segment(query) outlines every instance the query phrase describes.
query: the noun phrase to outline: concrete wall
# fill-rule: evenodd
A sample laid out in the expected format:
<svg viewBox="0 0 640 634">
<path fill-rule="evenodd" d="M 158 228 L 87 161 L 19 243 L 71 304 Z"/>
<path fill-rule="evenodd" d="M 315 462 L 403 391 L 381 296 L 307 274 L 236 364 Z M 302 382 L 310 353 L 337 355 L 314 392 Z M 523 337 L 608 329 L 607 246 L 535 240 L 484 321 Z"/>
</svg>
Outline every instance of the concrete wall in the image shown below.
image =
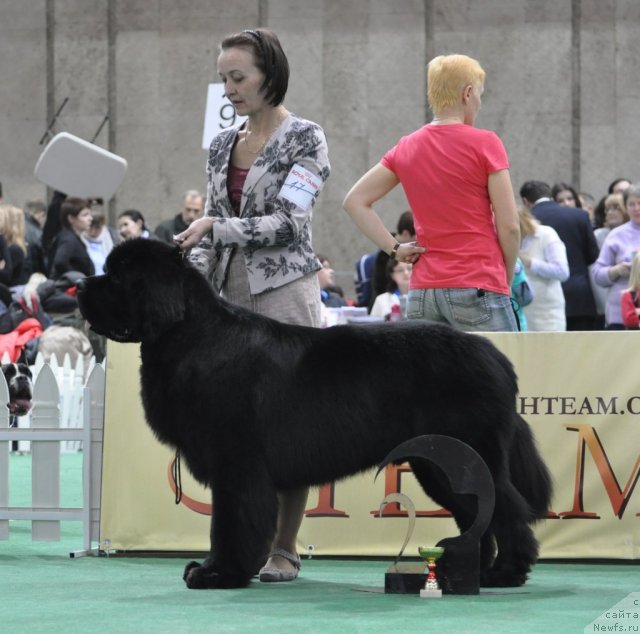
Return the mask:
<svg viewBox="0 0 640 634">
<path fill-rule="evenodd" d="M 95 142 L 125 157 L 130 165 L 123 185 L 110 208 L 112 216 L 128 206 L 142 210 L 152 226 L 176 213 L 183 190 L 204 187 L 205 151 L 200 148 L 207 83 L 216 81 L 215 62 L 218 44 L 227 33 L 260 24 L 276 30 L 290 59 L 292 74 L 286 107 L 325 126 L 333 170 L 315 215 L 314 241 L 316 248 L 332 257 L 337 270 L 349 272 L 337 280 L 349 289 L 353 260 L 373 247 L 355 230 L 339 205 L 349 186 L 399 138 L 429 120 L 425 96 L 425 64 L 439 53 L 460 52 L 479 58 L 488 74 L 479 126 L 496 130 L 508 146 L 515 189 L 526 179 L 567 180 L 599 198 L 616 175 L 640 180 L 635 154 L 640 83 L 640 3 L 636 0 L 33 0 L 0 0 L 0 174 L 5 200 L 19 204 L 29 197 L 45 197 L 46 191 L 33 177 L 33 168 L 43 147 L 38 143 L 64 97 L 70 97 L 53 132 L 65 130 L 90 140 L 108 113 L 110 118 Z M 407 204 L 400 189 L 378 206 L 390 229 Z"/>
</svg>

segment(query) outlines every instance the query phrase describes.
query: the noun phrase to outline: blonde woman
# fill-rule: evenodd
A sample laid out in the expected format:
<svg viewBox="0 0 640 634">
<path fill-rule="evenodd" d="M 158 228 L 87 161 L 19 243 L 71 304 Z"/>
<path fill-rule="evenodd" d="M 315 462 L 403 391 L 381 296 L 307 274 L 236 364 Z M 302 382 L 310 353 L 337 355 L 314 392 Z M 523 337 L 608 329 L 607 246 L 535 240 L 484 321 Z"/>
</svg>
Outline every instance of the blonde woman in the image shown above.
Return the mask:
<svg viewBox="0 0 640 634">
<path fill-rule="evenodd" d="M 607 196 L 604 201 L 604 209 L 605 217 L 604 226 L 594 230 L 594 234 L 599 248 L 601 248 L 606 237 L 612 229 L 616 228 L 629 221 L 629 218 L 624 201 L 623 193 L 614 193 Z"/>
<path fill-rule="evenodd" d="M 6 240 L 11 258 L 12 266 L 12 273 L 8 286 L 15 286 L 26 284 L 32 271 L 30 261 L 28 248 L 25 236 L 25 222 L 23 210 L 10 205 L 0 205 L 0 231 Z"/>
<path fill-rule="evenodd" d="M 438 56 L 428 64 L 428 100 L 434 115 L 432 122 L 403 138 L 353 186 L 342 205 L 361 231 L 397 261 L 413 264 L 406 318 L 443 322 L 468 331 L 517 331 L 517 326 L 510 298 L 510 289 L 520 242 L 519 222 L 509 172 L 509 161 L 503 144 L 496 133 L 473 127 L 480 108 L 486 73 L 476 60 L 464 55 Z M 392 236 L 372 206 L 400 184 L 403 188 L 413 212 L 417 241 L 401 244 Z"/>
<path fill-rule="evenodd" d="M 569 277 L 570 272 L 565 245 L 553 228 L 539 223 L 528 209 L 523 206 L 518 209 L 522 239 L 520 257 L 525 266 L 529 282 L 533 289 L 534 300 L 523 309 L 527 321 L 528 331 L 566 331 L 565 301 L 562 285 Z"/>
</svg>

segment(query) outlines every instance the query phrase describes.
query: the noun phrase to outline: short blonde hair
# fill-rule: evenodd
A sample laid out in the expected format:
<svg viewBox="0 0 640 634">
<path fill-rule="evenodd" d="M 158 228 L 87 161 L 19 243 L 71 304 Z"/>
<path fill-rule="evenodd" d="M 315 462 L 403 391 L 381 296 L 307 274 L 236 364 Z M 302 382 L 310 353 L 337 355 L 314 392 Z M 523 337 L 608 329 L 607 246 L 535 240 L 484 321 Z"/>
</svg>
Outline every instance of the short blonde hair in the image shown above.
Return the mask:
<svg viewBox="0 0 640 634">
<path fill-rule="evenodd" d="M 458 105 L 461 93 L 465 86 L 470 85 L 477 89 L 484 85 L 486 74 L 477 60 L 461 54 L 443 55 L 434 58 L 428 65 L 428 85 L 427 96 L 431 110 L 435 114 L 447 108 Z"/>
<path fill-rule="evenodd" d="M 605 198 L 604 203 L 604 208 L 611 207 L 617 207 L 626 214 L 626 209 L 623 195 L 620 193 L 613 193 L 615 194 L 610 194 Z"/>
</svg>

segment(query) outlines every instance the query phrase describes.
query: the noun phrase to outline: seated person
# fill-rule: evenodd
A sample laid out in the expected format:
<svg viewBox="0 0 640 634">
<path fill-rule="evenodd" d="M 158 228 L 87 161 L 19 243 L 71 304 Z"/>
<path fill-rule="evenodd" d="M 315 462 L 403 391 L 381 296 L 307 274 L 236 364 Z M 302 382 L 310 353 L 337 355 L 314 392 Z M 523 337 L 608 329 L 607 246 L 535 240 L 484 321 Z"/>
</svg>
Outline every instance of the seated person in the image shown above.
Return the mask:
<svg viewBox="0 0 640 634">
<path fill-rule="evenodd" d="M 370 314 L 372 316 L 388 318 L 392 311 L 392 306 L 402 306 L 401 298 L 406 298 L 409 289 L 409 285 L 411 277 L 412 265 L 410 264 L 399 262 L 394 259 L 388 258 L 385 270 L 386 278 L 386 292 L 377 295 L 374 301 Z"/>
<path fill-rule="evenodd" d="M 320 287 L 321 297 L 322 303 L 327 307 L 331 307 L 335 308 L 347 305 L 343 295 L 342 290 L 334 285 L 334 271 L 328 258 L 323 255 L 318 254 L 317 256 L 323 267 L 318 273 L 318 279 Z"/>
<path fill-rule="evenodd" d="M 386 267 L 389 257 L 384 251 L 379 250 L 362 257 L 356 264 L 356 279 L 357 305 L 367 307 L 370 313 L 376 297 L 386 291 L 387 283 Z M 393 234 L 399 243 L 414 242 L 416 238 L 412 210 L 407 210 L 402 213 L 398 219 L 396 232 Z"/>
</svg>

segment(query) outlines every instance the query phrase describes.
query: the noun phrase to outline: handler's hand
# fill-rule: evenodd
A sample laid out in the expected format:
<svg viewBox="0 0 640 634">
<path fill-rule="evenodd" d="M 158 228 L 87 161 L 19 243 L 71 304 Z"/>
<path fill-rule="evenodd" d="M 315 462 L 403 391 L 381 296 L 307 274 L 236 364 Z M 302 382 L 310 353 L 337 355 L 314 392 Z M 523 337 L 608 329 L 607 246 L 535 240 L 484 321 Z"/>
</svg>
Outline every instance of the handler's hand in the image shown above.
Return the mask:
<svg viewBox="0 0 640 634">
<path fill-rule="evenodd" d="M 179 234 L 173 236 L 174 242 L 183 250 L 191 248 L 197 245 L 205 235 L 212 230 L 213 222 L 213 217 L 203 217 L 193 221 L 186 230 Z"/>
<path fill-rule="evenodd" d="M 426 252 L 428 250 L 415 242 L 401 243 L 396 254 L 395 259 L 399 262 L 414 264 L 418 260 L 422 253 Z"/>
</svg>

